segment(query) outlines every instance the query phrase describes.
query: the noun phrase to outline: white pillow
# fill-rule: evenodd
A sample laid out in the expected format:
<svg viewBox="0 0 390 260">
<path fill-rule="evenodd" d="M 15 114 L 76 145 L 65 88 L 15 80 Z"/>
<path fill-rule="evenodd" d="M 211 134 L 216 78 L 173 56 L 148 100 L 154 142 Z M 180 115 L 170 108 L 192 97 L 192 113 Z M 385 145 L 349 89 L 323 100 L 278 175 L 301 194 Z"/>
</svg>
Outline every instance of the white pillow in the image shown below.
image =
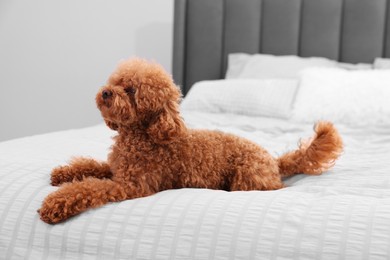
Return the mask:
<svg viewBox="0 0 390 260">
<path fill-rule="evenodd" d="M 317 67 L 338 68 L 336 67 L 352 70 L 369 69 L 373 68 L 371 64 L 366 64 L 362 63 L 356 64 L 344 63 L 320 57 L 310 57 L 286 56 L 277 56 L 265 54 L 253 54 L 253 55 L 242 53 L 233 53 L 228 55 L 228 68 L 225 77 L 226 79 L 241 78 L 257 78 L 261 79 L 276 78 L 285 78 L 298 79 L 301 71 L 307 68 Z"/>
<path fill-rule="evenodd" d="M 390 58 L 376 58 L 373 65 L 375 69 L 390 69 Z"/>
<path fill-rule="evenodd" d="M 313 67 L 337 67 L 337 62 L 324 58 L 317 57 L 305 58 L 294 56 L 277 56 L 265 54 L 253 54 L 253 55 L 242 53 L 233 53 L 228 55 L 228 66 L 225 78 L 230 79 L 234 78 L 261 79 L 277 78 L 298 79 L 299 74 L 303 69 Z"/>
<path fill-rule="evenodd" d="M 373 69 L 373 64 L 363 63 L 352 64 L 350 63 L 338 62 L 337 65 L 337 67 L 349 70 L 368 70 Z"/>
<path fill-rule="evenodd" d="M 195 111 L 217 113 L 232 113 L 256 116 L 263 116 L 285 118 L 289 118 L 298 83 L 296 80 L 268 79 L 270 80 L 255 80 L 245 79 L 243 80 L 233 79 L 231 80 L 225 80 L 203 81 L 194 84 L 187 95 L 184 99 L 181 105 L 182 109 L 191 111 Z"/>
<path fill-rule="evenodd" d="M 308 69 L 302 72 L 301 79 L 294 106 L 292 119 L 296 121 L 313 123 L 318 120 L 328 120 L 336 122 L 358 125 L 390 123 L 390 70 L 367 70 L 349 71 L 341 69 L 330 69 L 318 68 L 316 69 Z"/>
</svg>

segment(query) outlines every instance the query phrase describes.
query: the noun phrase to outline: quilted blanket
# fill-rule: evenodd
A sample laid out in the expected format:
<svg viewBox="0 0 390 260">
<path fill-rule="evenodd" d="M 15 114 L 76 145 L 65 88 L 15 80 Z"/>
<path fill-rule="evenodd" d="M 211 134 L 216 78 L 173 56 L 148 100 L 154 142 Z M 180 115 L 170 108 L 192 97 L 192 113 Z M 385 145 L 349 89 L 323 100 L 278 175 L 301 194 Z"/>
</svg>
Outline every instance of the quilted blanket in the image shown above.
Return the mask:
<svg viewBox="0 0 390 260">
<path fill-rule="evenodd" d="M 390 126 L 357 128 L 337 124 L 345 143 L 344 153 L 333 169 L 320 176 L 297 175 L 285 180 L 286 188 L 274 191 L 229 192 L 203 189 L 168 190 L 149 197 L 109 204 L 100 208 L 88 211 L 61 224 L 49 225 L 41 221 L 36 212 L 45 196 L 58 188 L 50 186 L 50 172 L 53 167 L 65 163 L 73 156 L 87 156 L 105 160 L 114 133 L 102 124 L 92 127 L 34 136 L 0 143 L 0 259 L 7 259 L 390 259 Z M 275 156 L 296 147 L 298 139 L 312 136 L 312 126 L 276 119 L 223 114 L 192 113 L 184 113 L 185 122 L 192 127 L 199 128 L 217 129 L 249 138 L 266 148 Z"/>
</svg>

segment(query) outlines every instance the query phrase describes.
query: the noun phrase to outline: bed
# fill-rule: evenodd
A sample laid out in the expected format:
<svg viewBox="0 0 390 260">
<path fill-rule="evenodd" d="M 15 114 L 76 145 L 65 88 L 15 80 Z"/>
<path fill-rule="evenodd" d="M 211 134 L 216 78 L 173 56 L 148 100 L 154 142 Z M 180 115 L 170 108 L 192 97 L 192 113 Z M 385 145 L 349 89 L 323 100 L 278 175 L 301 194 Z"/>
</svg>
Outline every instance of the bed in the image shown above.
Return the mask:
<svg viewBox="0 0 390 260">
<path fill-rule="evenodd" d="M 51 225 L 42 222 L 36 212 L 45 196 L 58 188 L 50 186 L 50 172 L 53 167 L 65 163 L 73 156 L 89 156 L 101 160 L 105 159 L 115 133 L 102 124 L 95 126 L 17 139 L 0 143 L 0 259 L 390 259 L 390 114 L 387 103 L 389 92 L 386 87 L 390 79 L 387 70 L 368 69 L 365 65 L 355 67 L 357 63 L 372 63 L 375 58 L 390 56 L 388 5 L 385 0 L 211 0 L 175 0 L 173 76 L 186 95 L 182 104 L 182 116 L 188 126 L 201 129 L 215 129 L 235 134 L 257 142 L 275 156 L 296 148 L 298 139 L 312 136 L 312 126 L 316 119 L 332 119 L 343 138 L 345 146 L 344 153 L 331 170 L 319 176 L 295 175 L 285 180 L 286 188 L 274 191 L 231 192 L 203 189 L 184 189 L 164 191 L 149 197 L 109 204 L 98 209 L 90 210 L 63 223 Z M 294 61 L 303 57 L 323 57 L 321 68 L 306 68 L 299 80 L 266 78 L 247 79 L 236 77 L 252 71 L 239 71 L 232 65 L 234 60 L 248 59 L 251 70 L 268 58 L 280 69 L 279 56 L 294 55 Z M 259 94 L 254 85 L 261 87 L 261 110 L 256 102 L 247 102 Z M 342 98 L 333 98 L 331 103 L 321 102 L 324 97 L 338 92 Z M 374 94 L 375 98 L 369 102 L 361 99 Z M 361 103 L 356 107 L 350 105 L 357 99 Z M 315 93 L 317 102 L 309 102 Z M 286 66 L 285 71 L 291 72 L 291 66 Z M 281 96 L 291 99 L 280 101 Z M 385 59 L 376 64 L 386 64 Z M 228 55 L 243 52 L 248 54 Z M 370 87 L 367 91 L 367 78 Z"/>
</svg>

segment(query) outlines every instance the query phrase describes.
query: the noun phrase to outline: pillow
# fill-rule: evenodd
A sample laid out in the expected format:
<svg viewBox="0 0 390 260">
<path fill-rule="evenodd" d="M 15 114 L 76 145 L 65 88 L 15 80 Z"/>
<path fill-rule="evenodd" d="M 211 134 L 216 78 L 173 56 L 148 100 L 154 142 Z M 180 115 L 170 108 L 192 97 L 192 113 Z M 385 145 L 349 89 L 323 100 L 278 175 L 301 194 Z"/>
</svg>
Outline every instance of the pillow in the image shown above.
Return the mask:
<svg viewBox="0 0 390 260">
<path fill-rule="evenodd" d="M 349 71 L 341 69 L 333 69 L 317 68 L 315 69 L 308 69 L 302 72 L 300 84 L 294 104 L 292 119 L 301 122 L 308 122 L 312 123 L 319 120 L 329 120 L 335 122 L 357 125 L 390 123 L 390 70 L 367 70 Z"/>
<path fill-rule="evenodd" d="M 362 63 L 353 64 L 349 63 L 339 62 L 337 63 L 337 67 L 349 70 L 368 70 L 373 69 L 373 65 L 372 64 Z"/>
<path fill-rule="evenodd" d="M 343 63 L 320 57 L 309 57 L 305 58 L 296 56 L 277 56 L 265 54 L 253 54 L 253 55 L 242 53 L 233 53 L 228 55 L 228 68 L 225 77 L 226 79 L 241 78 L 257 78 L 261 79 L 278 78 L 286 78 L 295 79 L 299 78 L 299 73 L 304 69 L 314 67 L 319 67 L 336 68 L 338 67 L 352 70 L 361 69 L 371 69 L 373 65 L 361 63 L 357 64 Z"/>
<path fill-rule="evenodd" d="M 376 58 L 373 65 L 374 69 L 390 69 L 390 59 L 388 58 Z"/>
<path fill-rule="evenodd" d="M 233 54 L 229 54 L 228 59 L 228 67 L 225 78 L 229 79 L 234 78 L 244 78 L 261 79 L 278 78 L 297 79 L 299 76 L 299 72 L 306 68 L 313 67 L 337 67 L 337 62 L 324 58 L 315 57 L 309 58 L 304 58 L 296 56 L 277 56 L 265 54 L 256 54 L 252 55 L 243 53 L 235 53 Z"/>
<path fill-rule="evenodd" d="M 287 80 L 279 79 L 267 80 L 233 79 L 231 80 L 225 80 L 203 81 L 194 84 L 187 95 L 184 99 L 181 105 L 183 110 L 217 113 L 233 113 L 254 116 L 263 116 L 283 118 L 289 118 L 298 83 L 296 80 Z"/>
</svg>

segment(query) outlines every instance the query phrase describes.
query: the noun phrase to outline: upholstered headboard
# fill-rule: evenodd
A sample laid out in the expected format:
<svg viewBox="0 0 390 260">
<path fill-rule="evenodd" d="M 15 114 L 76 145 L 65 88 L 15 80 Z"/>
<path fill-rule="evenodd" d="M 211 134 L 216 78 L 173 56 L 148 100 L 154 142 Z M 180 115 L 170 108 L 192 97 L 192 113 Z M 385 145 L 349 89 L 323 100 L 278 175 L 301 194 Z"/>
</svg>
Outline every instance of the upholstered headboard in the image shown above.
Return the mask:
<svg viewBox="0 0 390 260">
<path fill-rule="evenodd" d="M 175 0 L 173 67 L 173 75 L 176 82 L 182 87 L 183 93 L 187 93 L 192 84 L 197 81 L 207 79 L 218 79 L 223 78 L 226 68 L 228 54 L 233 52 L 262 53 L 282 55 L 319 56 L 350 63 L 367 62 L 372 62 L 375 57 L 390 57 L 390 5 L 387 0 Z"/>
</svg>

